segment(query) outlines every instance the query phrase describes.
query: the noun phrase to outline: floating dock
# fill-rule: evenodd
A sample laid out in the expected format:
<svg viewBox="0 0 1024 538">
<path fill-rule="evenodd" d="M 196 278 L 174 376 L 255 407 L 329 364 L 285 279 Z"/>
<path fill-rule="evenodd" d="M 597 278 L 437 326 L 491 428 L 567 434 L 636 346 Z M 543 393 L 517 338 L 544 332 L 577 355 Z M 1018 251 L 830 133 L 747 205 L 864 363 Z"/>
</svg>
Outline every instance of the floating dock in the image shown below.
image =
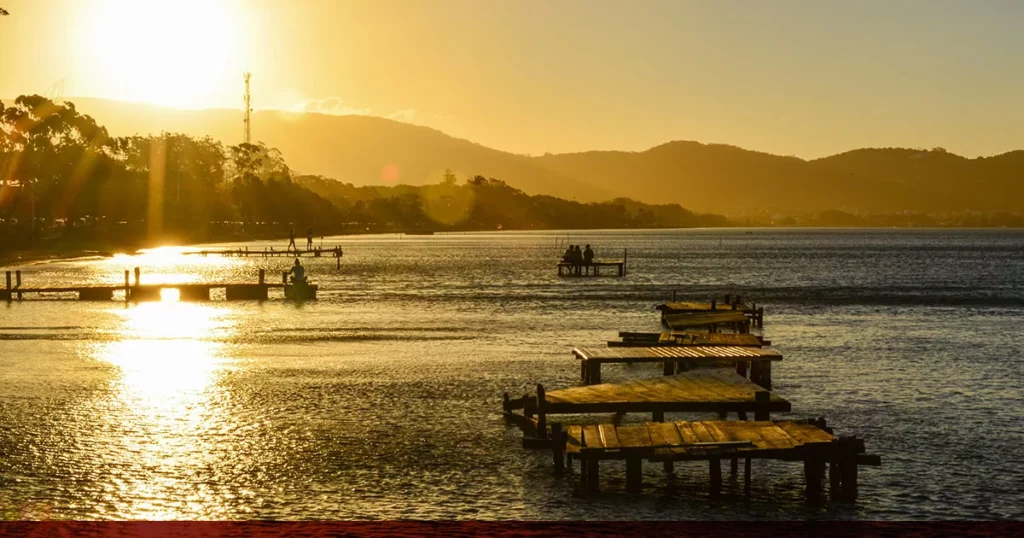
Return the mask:
<svg viewBox="0 0 1024 538">
<path fill-rule="evenodd" d="M 782 360 L 782 355 L 777 351 L 751 347 L 727 346 L 658 346 L 652 347 L 574 348 L 571 352 L 580 361 L 581 383 L 585 385 L 601 384 L 601 365 L 612 363 L 626 364 L 663 363 L 663 375 L 673 375 L 694 366 L 719 363 L 735 367 L 737 373 L 766 389 L 771 390 L 771 363 Z"/>
<path fill-rule="evenodd" d="M 77 300 L 102 301 L 112 300 L 115 292 L 124 291 L 124 301 L 160 301 L 162 291 L 166 289 L 178 290 L 180 301 L 210 301 L 212 289 L 225 289 L 225 300 L 267 300 L 269 288 L 283 288 L 286 297 L 294 296 L 304 300 L 316 298 L 317 285 L 303 286 L 300 293 L 292 289 L 297 287 L 287 283 L 287 272 L 282 277 L 282 282 L 276 283 L 266 282 L 264 269 L 259 271 L 257 282 L 165 283 L 141 284 L 140 268 L 135 268 L 134 284 L 130 280 L 130 272 L 124 271 L 124 285 L 89 284 L 46 286 L 23 286 L 21 271 L 15 271 L 13 283 L 11 270 L 6 272 L 6 285 L 4 290 L 0 291 L 0 300 L 23 300 L 24 296 L 34 294 L 40 296 L 48 294 L 77 294 Z"/>
<path fill-rule="evenodd" d="M 580 483 L 590 493 L 599 493 L 599 462 L 607 460 L 626 460 L 626 490 L 635 494 L 642 489 L 642 465 L 644 460 L 665 463 L 665 471 L 671 471 L 674 462 L 691 461 L 709 461 L 710 492 L 717 495 L 722 487 L 721 459 L 731 460 L 735 472 L 739 458 L 744 460 L 744 492 L 749 496 L 751 479 L 751 460 L 755 458 L 803 462 L 807 493 L 812 496 L 820 491 L 827 463 L 832 496 L 853 500 L 857 493 L 858 465 L 880 465 L 880 457 L 865 454 L 864 441 L 853 437 L 836 438 L 821 419 L 797 421 L 739 421 L 655 422 L 637 425 L 619 426 L 612 424 L 586 425 L 570 425 L 563 431 L 561 424 L 552 424 L 552 448 L 556 471 L 563 471 L 567 460 L 571 470 L 573 460 L 580 460 Z"/>
</svg>

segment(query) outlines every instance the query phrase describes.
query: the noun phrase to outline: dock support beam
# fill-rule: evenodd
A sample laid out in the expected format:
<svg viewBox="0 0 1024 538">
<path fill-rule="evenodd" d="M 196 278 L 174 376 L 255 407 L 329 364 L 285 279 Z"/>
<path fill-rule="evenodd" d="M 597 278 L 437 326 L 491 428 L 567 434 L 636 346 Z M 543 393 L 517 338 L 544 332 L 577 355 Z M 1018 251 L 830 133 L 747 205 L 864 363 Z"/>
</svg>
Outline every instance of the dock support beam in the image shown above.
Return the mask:
<svg viewBox="0 0 1024 538">
<path fill-rule="evenodd" d="M 16 277 L 16 289 L 20 289 L 22 284 L 21 271 L 17 270 L 15 273 Z M 17 300 L 21 301 L 23 297 L 21 292 L 17 290 Z"/>
<path fill-rule="evenodd" d="M 567 437 L 565 432 L 563 432 L 561 423 L 551 423 L 551 442 L 554 466 L 556 474 L 560 474 L 564 471 L 565 465 L 565 459 L 564 454 Z"/>
<path fill-rule="evenodd" d="M 125 269 L 124 274 L 124 282 L 125 302 L 128 303 L 130 299 L 131 292 L 130 291 L 130 280 L 129 271 Z"/>
<path fill-rule="evenodd" d="M 537 437 L 542 438 L 547 438 L 547 431 L 545 405 L 546 405 L 545 390 L 541 384 L 538 384 L 536 389 L 537 391 L 536 401 L 537 417 Z"/>
<path fill-rule="evenodd" d="M 752 460 L 748 457 L 744 459 L 744 495 L 749 496 L 751 492 L 751 466 Z"/>
<path fill-rule="evenodd" d="M 770 392 L 766 391 L 757 391 L 755 394 L 755 421 L 766 421 L 770 420 Z"/>
<path fill-rule="evenodd" d="M 10 302 L 12 299 L 11 291 L 12 287 L 11 275 L 11 271 L 5 271 L 6 281 L 6 294 L 5 296 L 7 301 Z"/>
<path fill-rule="evenodd" d="M 626 487 L 627 493 L 634 494 L 640 493 L 642 486 L 642 460 L 637 457 L 626 458 Z"/>
<path fill-rule="evenodd" d="M 708 460 L 709 461 L 710 481 L 710 491 L 711 495 L 718 495 L 721 489 L 722 478 L 721 475 L 721 466 L 719 458 L 713 458 Z"/>
</svg>

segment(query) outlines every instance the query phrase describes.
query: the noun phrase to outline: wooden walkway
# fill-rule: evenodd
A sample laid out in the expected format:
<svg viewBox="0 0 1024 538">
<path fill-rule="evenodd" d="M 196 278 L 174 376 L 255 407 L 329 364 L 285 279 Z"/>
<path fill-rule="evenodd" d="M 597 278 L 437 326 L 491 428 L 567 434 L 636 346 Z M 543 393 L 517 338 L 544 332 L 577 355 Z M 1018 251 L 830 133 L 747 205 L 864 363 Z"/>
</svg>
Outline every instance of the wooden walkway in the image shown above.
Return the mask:
<svg viewBox="0 0 1024 538">
<path fill-rule="evenodd" d="M 701 332 L 664 331 L 659 333 L 619 332 L 620 341 L 610 341 L 606 344 L 610 347 L 644 347 L 667 346 L 725 346 L 758 347 L 770 346 L 771 342 L 752 334 L 746 333 L 723 333 Z"/>
<path fill-rule="evenodd" d="M 532 426 L 533 434 L 544 434 L 548 415 L 558 414 L 611 413 L 651 413 L 653 420 L 662 421 L 666 412 L 701 412 L 736 413 L 743 419 L 749 411 L 759 420 L 768 420 L 770 412 L 787 412 L 791 410 L 791 403 L 729 370 L 707 370 L 661 377 L 576 387 L 547 392 L 538 384 L 536 396 L 528 395 L 513 400 L 504 394 L 503 409 L 507 414 L 521 409 L 525 418 L 538 417 Z M 525 423 L 528 431 L 532 424 Z"/>
<path fill-rule="evenodd" d="M 739 311 L 727 311 L 719 312 L 667 314 L 662 316 L 662 323 L 672 330 L 679 331 L 701 327 L 708 327 L 712 332 L 722 327 L 727 327 L 739 333 L 749 333 L 751 322 L 747 315 Z"/>
<path fill-rule="evenodd" d="M 618 274 L 614 275 L 606 274 L 606 276 L 617 276 L 621 277 L 625 275 L 626 268 L 626 260 L 613 261 L 605 260 L 595 260 L 588 264 L 573 264 L 566 262 L 560 262 L 557 264 L 558 276 L 573 277 L 595 277 L 600 276 L 600 268 L 605 267 L 615 267 Z"/>
<path fill-rule="evenodd" d="M 782 360 L 780 352 L 752 347 L 730 346 L 655 346 L 646 347 L 575 348 L 571 351 L 575 357 L 580 360 L 581 382 L 585 385 L 601 383 L 601 365 L 608 363 L 634 364 L 649 363 L 662 363 L 664 375 L 671 375 L 682 371 L 691 366 L 721 363 L 735 367 L 738 374 L 746 377 L 749 373 L 750 380 L 767 389 L 771 389 L 771 362 Z"/>
<path fill-rule="evenodd" d="M 642 488 L 642 460 L 665 462 L 665 470 L 670 472 L 675 461 L 708 461 L 713 495 L 721 489 L 721 459 L 732 460 L 734 472 L 739 459 L 744 459 L 744 492 L 750 494 L 751 458 L 803 461 L 808 494 L 819 492 L 827 463 L 833 496 L 856 497 L 858 465 L 880 465 L 880 457 L 866 455 L 863 441 L 855 438 L 835 438 L 822 419 L 797 421 L 735 421 L 657 422 L 635 425 L 618 426 L 613 424 L 585 425 L 570 425 L 563 432 L 561 424 L 552 424 L 552 448 L 556 470 L 562 471 L 567 457 L 571 470 L 573 458 L 579 460 L 581 485 L 592 494 L 599 491 L 599 462 L 605 460 L 626 460 L 627 491 L 637 492 Z"/>
<path fill-rule="evenodd" d="M 343 250 L 338 246 L 330 248 L 296 249 L 275 250 L 274 247 L 263 247 L 262 251 L 257 248 L 252 250 L 247 247 L 232 249 L 207 249 L 181 252 L 182 255 L 197 255 L 205 257 L 210 256 L 239 257 L 300 257 L 303 255 L 310 255 L 314 257 L 328 256 L 338 258 L 343 257 Z"/>
<path fill-rule="evenodd" d="M 225 300 L 268 300 L 268 290 L 272 288 L 284 288 L 287 297 L 293 285 L 286 283 L 286 274 L 282 278 L 282 282 L 278 283 L 265 282 L 265 270 L 259 270 L 258 282 L 231 282 L 165 283 L 141 284 L 141 272 L 136 267 L 134 283 L 130 282 L 130 271 L 124 271 L 124 283 L 119 285 L 101 284 L 87 284 L 44 286 L 23 286 L 21 271 L 16 271 L 13 282 L 11 270 L 6 272 L 6 285 L 4 290 L 0 290 L 0 300 L 12 301 L 16 300 L 21 301 L 25 296 L 34 294 L 43 298 L 48 294 L 77 294 L 78 300 L 112 300 L 115 292 L 124 291 L 124 301 L 156 301 L 161 300 L 163 290 L 168 289 L 178 290 L 180 301 L 209 301 L 211 289 L 225 289 Z M 314 298 L 318 289 L 316 284 L 302 290 L 307 294 L 303 298 Z"/>
<path fill-rule="evenodd" d="M 725 295 L 724 301 L 718 302 L 715 298 L 708 302 L 675 301 L 675 292 L 673 292 L 673 301 L 656 306 L 663 316 L 681 314 L 694 314 L 736 311 L 741 312 L 747 316 L 752 324 L 758 327 L 763 327 L 763 317 L 764 311 L 763 307 L 758 308 L 756 304 L 749 304 L 743 303 L 740 295 Z"/>
</svg>

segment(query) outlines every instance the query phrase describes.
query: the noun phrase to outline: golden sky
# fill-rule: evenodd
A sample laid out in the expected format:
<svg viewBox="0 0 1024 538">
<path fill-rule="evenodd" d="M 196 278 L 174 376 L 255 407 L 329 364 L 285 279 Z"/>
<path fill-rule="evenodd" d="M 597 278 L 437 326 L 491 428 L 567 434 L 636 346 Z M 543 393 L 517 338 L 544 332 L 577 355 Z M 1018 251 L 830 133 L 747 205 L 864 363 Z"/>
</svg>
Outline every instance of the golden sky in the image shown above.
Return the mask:
<svg viewBox="0 0 1024 538">
<path fill-rule="evenodd" d="M 433 127 L 498 149 L 533 154 L 604 149 L 640 150 L 674 139 L 728 143 L 773 153 L 817 157 L 865 146 L 943 147 L 968 156 L 988 155 L 1024 147 L 1024 78 L 1018 54 L 1024 44 L 1024 2 L 931 0 L 797 1 L 666 0 L 662 1 L 339 0 L 169 1 L 0 0 L 11 15 L 0 19 L 0 97 L 46 92 L 62 82 L 64 97 L 82 96 L 148 102 L 187 108 L 241 107 L 242 71 L 252 71 L 253 107 L 378 115 Z"/>
</svg>

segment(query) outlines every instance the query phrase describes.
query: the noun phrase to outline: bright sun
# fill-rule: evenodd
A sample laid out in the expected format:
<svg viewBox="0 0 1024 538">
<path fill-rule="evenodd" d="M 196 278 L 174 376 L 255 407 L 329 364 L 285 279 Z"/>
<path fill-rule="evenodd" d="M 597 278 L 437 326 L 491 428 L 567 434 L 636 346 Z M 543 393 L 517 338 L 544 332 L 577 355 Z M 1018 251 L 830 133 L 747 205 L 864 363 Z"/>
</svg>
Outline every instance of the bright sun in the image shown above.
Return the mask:
<svg viewBox="0 0 1024 538">
<path fill-rule="evenodd" d="M 239 63 L 239 28 L 244 26 L 245 11 L 236 5 L 212 0 L 179 0 L 174 2 L 141 0 L 108 0 L 89 4 L 83 18 L 88 21 L 84 26 L 83 47 L 91 72 L 106 88 L 106 95 L 115 99 L 146 102 L 185 108 L 200 108 L 211 105 L 223 93 L 226 85 L 237 81 L 243 68 Z"/>
</svg>

